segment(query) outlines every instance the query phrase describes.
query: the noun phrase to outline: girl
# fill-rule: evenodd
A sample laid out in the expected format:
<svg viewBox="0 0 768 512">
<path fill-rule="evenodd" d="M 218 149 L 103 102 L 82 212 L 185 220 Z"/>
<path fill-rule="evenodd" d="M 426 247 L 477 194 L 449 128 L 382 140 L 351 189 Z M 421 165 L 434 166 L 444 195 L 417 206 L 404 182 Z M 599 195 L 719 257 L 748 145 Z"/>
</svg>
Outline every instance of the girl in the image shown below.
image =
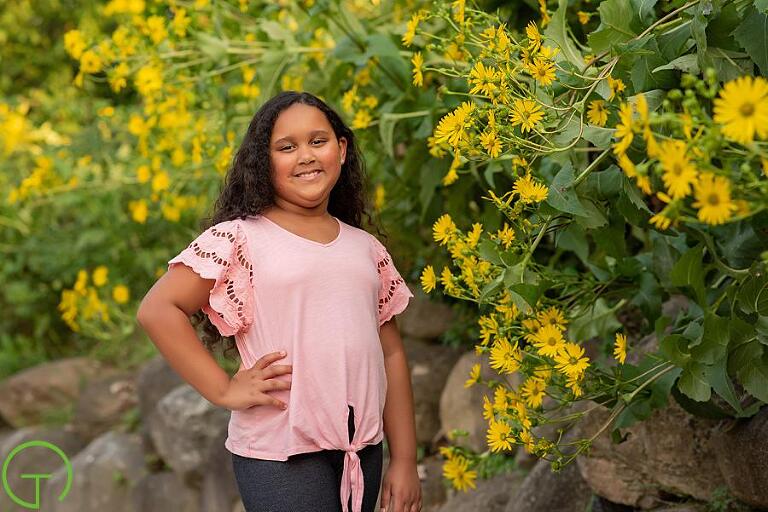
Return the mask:
<svg viewBox="0 0 768 512">
<path fill-rule="evenodd" d="M 412 296 L 380 240 L 360 228 L 365 208 L 363 163 L 352 132 L 329 106 L 312 94 L 286 91 L 267 101 L 252 119 L 215 206 L 212 224 L 168 263 L 168 270 L 143 298 L 136 318 L 171 366 L 211 403 L 232 410 L 225 447 L 231 452 L 238 488 L 247 511 L 292 512 L 373 511 L 381 484 L 383 437 L 386 432 L 391 461 L 382 483 L 381 510 L 400 512 L 421 511 L 421 489 L 416 467 L 415 425 L 410 374 L 394 316 L 404 310 Z M 232 335 L 242 363 L 231 379 L 207 351 Z M 188 317 L 204 318 L 205 348 L 199 341 Z"/>
</svg>

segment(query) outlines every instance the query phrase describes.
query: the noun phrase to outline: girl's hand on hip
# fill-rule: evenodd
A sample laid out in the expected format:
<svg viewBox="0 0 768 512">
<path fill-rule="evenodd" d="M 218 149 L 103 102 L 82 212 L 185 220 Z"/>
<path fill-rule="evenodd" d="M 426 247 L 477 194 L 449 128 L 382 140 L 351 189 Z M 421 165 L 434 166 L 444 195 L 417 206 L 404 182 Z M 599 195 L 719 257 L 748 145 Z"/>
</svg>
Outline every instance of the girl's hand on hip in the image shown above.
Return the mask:
<svg viewBox="0 0 768 512">
<path fill-rule="evenodd" d="M 291 380 L 285 381 L 271 378 L 279 375 L 292 373 L 292 365 L 269 365 L 273 362 L 285 356 L 277 352 L 266 354 L 257 360 L 254 366 L 248 369 L 244 368 L 242 362 L 236 374 L 232 377 L 227 388 L 219 401 L 218 405 L 231 410 L 241 410 L 258 405 L 272 405 L 285 410 L 288 405 L 266 393 L 275 390 L 291 389 Z"/>
<path fill-rule="evenodd" d="M 381 506 L 381 512 L 420 512 L 422 507 L 422 499 L 421 486 L 415 462 L 395 459 L 390 461 L 385 475 L 383 479 Z"/>
</svg>

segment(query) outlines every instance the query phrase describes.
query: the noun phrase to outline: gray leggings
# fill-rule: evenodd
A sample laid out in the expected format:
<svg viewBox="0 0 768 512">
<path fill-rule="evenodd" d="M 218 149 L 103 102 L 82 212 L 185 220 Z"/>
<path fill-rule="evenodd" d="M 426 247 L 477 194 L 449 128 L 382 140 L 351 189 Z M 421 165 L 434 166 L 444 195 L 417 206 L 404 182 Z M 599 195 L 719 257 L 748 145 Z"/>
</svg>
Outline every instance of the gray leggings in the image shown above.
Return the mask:
<svg viewBox="0 0 768 512">
<path fill-rule="evenodd" d="M 345 454 L 344 450 L 323 450 L 288 456 L 288 461 L 276 461 L 253 458 L 232 454 L 233 466 L 238 487 L 246 512 L 341 512 L 340 486 Z M 383 440 L 375 445 L 368 445 L 357 452 L 361 462 L 364 484 L 362 507 L 363 512 L 374 512 L 381 484 L 383 459 Z M 354 411 L 350 405 L 348 426 L 350 442 L 354 434 Z M 351 498 L 349 505 L 351 511 Z"/>
</svg>

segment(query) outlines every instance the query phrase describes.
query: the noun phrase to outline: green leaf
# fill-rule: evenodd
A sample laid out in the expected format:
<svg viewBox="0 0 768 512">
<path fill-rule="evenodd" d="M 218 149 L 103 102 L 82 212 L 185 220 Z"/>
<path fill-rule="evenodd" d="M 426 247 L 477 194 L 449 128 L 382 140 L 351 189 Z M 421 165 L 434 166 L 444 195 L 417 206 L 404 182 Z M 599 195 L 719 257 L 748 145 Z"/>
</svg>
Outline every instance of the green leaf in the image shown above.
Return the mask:
<svg viewBox="0 0 768 512">
<path fill-rule="evenodd" d="M 764 353 L 762 358 L 750 360 L 745 367 L 738 373 L 738 378 L 746 390 L 751 394 L 764 402 L 768 402 L 768 359 Z"/>
<path fill-rule="evenodd" d="M 674 334 L 666 336 L 662 339 L 659 346 L 661 354 L 668 360 L 677 366 L 683 368 L 690 362 L 690 351 L 688 347 L 689 340 L 678 334 Z"/>
<path fill-rule="evenodd" d="M 578 340 L 586 340 L 594 337 L 612 335 L 623 326 L 617 321 L 613 311 L 607 305 L 604 299 L 598 298 L 590 309 L 575 312 L 576 317 L 571 325 L 570 332 L 573 337 Z"/>
<path fill-rule="evenodd" d="M 718 361 L 725 358 L 729 341 L 729 319 L 706 313 L 704 321 L 701 342 L 692 349 L 691 355 L 694 360 L 705 364 L 713 364 Z"/>
<path fill-rule="evenodd" d="M 741 308 L 745 313 L 751 313 L 755 312 L 763 316 L 768 316 L 768 274 L 762 273 L 749 276 L 743 283 L 740 289 L 737 297 Z"/>
<path fill-rule="evenodd" d="M 571 186 L 575 179 L 573 167 L 568 161 L 560 170 L 553 180 L 549 188 L 549 192 L 546 203 L 559 211 L 576 215 L 585 216 L 589 213 L 580 202 L 578 196 Z"/>
<path fill-rule="evenodd" d="M 558 7 L 543 33 L 543 35 L 553 41 L 560 50 L 556 59 L 560 58 L 564 58 L 579 69 L 583 67 L 585 63 L 583 58 L 578 49 L 572 41 L 568 33 L 566 15 L 568 4 L 568 0 L 559 0 Z"/>
<path fill-rule="evenodd" d="M 693 74 L 699 74 L 699 69 L 697 56 L 694 54 L 687 54 L 679 57 L 664 65 L 659 66 L 652 70 L 653 73 L 663 70 L 672 70 L 676 69 L 685 72 Z"/>
<path fill-rule="evenodd" d="M 743 20 L 733 33 L 733 35 L 757 65 L 763 75 L 768 75 L 768 14 L 759 11 L 752 6 L 744 13 Z"/>
<path fill-rule="evenodd" d="M 642 55 L 636 58 L 631 69 L 631 78 L 635 91 L 642 91 L 652 89 L 668 89 L 677 85 L 678 79 L 674 71 L 663 69 L 656 71 L 657 68 L 662 67 L 668 63 L 662 56 L 655 38 L 649 40 L 645 47 L 653 52 L 649 55 Z"/>
<path fill-rule="evenodd" d="M 498 276 L 488 283 L 483 287 L 480 294 L 478 298 L 478 303 L 485 303 L 489 297 L 493 296 L 503 287 L 504 281 L 504 273 L 500 272 Z"/>
<path fill-rule="evenodd" d="M 495 243 L 488 239 L 483 239 L 478 245 L 478 251 L 482 259 L 490 262 L 496 265 L 504 266 L 504 263 L 498 253 L 498 249 Z"/>
<path fill-rule="evenodd" d="M 732 382 L 727 373 L 726 362 L 726 357 L 714 364 L 707 369 L 707 374 L 708 380 L 711 384 L 714 391 L 728 403 L 734 410 L 738 416 L 742 416 L 744 412 L 738 399 Z"/>
<path fill-rule="evenodd" d="M 539 287 L 531 284 L 522 283 L 518 283 L 510 287 L 509 289 L 514 292 L 518 294 L 525 299 L 525 300 L 531 307 L 535 307 L 539 297 Z"/>
<path fill-rule="evenodd" d="M 709 400 L 711 396 L 711 387 L 706 377 L 706 366 L 692 361 L 682 372 L 678 381 L 678 387 L 681 392 L 693 400 L 700 402 L 705 402 Z"/>
<path fill-rule="evenodd" d="M 633 17 L 631 14 L 633 10 L 629 0 L 606 0 L 601 2 L 598 8 L 600 15 L 601 23 L 597 31 L 591 33 L 588 37 L 589 45 L 594 53 L 600 53 L 609 49 L 614 45 L 629 40 L 637 34 L 631 25 Z"/>
<path fill-rule="evenodd" d="M 586 216 L 579 216 L 574 218 L 579 224 L 588 229 L 594 229 L 602 227 L 608 224 L 608 221 L 602 208 L 602 207 L 588 199 L 580 199 L 580 203 L 584 208 L 586 212 Z"/>
<path fill-rule="evenodd" d="M 649 27 L 656 19 L 656 17 L 654 8 L 658 0 L 632 0 L 633 9 L 638 15 L 643 27 Z"/>
<path fill-rule="evenodd" d="M 612 165 L 603 171 L 592 172 L 581 186 L 579 190 L 587 197 L 593 197 L 597 199 L 604 200 L 610 199 L 616 197 L 621 189 L 622 185 L 622 173 L 616 165 Z"/>
<path fill-rule="evenodd" d="M 676 287 L 689 286 L 694 290 L 700 305 L 705 305 L 705 299 L 703 261 L 703 245 L 700 244 L 685 253 L 673 267 L 670 273 L 670 281 L 671 285 Z"/>
</svg>

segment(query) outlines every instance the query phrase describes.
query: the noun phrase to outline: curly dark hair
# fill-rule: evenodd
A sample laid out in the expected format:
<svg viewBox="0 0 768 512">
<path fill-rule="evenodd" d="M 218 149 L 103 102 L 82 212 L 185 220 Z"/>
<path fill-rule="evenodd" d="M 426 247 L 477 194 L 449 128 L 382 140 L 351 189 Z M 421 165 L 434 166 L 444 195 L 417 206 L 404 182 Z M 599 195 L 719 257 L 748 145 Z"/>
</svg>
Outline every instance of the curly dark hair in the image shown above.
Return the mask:
<svg viewBox="0 0 768 512">
<path fill-rule="evenodd" d="M 325 114 L 337 138 L 344 137 L 347 141 L 346 155 L 338 180 L 331 192 L 328 204 L 328 212 L 349 225 L 363 229 L 363 219 L 365 215 L 367 227 L 383 237 L 378 221 L 370 215 L 369 186 L 363 158 L 357 147 L 354 134 L 335 111 L 319 98 L 308 92 L 283 91 L 265 102 L 252 118 L 240 147 L 235 154 L 210 217 L 202 220 L 200 227 L 202 231 L 218 223 L 258 214 L 274 204 L 275 193 L 271 179 L 271 170 L 269 146 L 275 122 L 281 112 L 295 103 L 300 103 L 318 108 Z M 197 311 L 192 318 L 193 324 L 202 330 L 202 340 L 207 349 L 212 352 L 220 345 L 225 357 L 231 352 L 237 352 L 233 336 L 223 337 L 202 311 Z"/>
</svg>

